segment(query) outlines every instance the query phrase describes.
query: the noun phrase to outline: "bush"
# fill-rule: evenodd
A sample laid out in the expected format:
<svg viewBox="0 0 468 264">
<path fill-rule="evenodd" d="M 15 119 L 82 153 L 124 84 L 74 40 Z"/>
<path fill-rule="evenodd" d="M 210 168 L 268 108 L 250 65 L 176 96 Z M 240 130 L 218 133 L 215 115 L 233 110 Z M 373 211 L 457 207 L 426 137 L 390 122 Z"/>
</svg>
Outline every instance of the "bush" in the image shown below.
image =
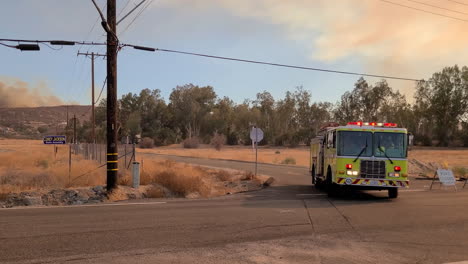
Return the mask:
<svg viewBox="0 0 468 264">
<path fill-rule="evenodd" d="M 153 148 L 154 146 L 154 141 L 153 139 L 148 137 L 144 137 L 141 141 L 139 145 L 140 148 Z"/>
<path fill-rule="evenodd" d="M 221 170 L 216 172 L 216 178 L 220 181 L 230 181 L 232 177 L 231 173 L 228 172 L 223 170 Z"/>
<path fill-rule="evenodd" d="M 191 137 L 193 138 L 188 138 L 183 141 L 183 147 L 186 148 L 198 148 L 199 144 L 199 138 L 197 137 Z"/>
<path fill-rule="evenodd" d="M 216 132 L 215 132 L 212 138 L 210 143 L 216 150 L 220 151 L 222 147 L 226 144 L 226 138 L 223 134 L 219 134 Z"/>
<path fill-rule="evenodd" d="M 41 160 L 37 160 L 36 165 L 37 167 L 41 167 L 45 169 L 47 169 L 49 166 L 49 161 L 45 159 L 39 159 Z"/>
<path fill-rule="evenodd" d="M 452 169 L 454 170 L 453 171 L 456 177 L 457 175 L 460 178 L 466 178 L 467 173 L 468 175 L 468 170 L 466 168 L 462 167 L 456 167 Z"/>
<path fill-rule="evenodd" d="M 290 164 L 294 165 L 296 164 L 296 160 L 295 159 L 291 157 L 288 157 L 284 159 L 281 163 L 282 164 Z"/>
<path fill-rule="evenodd" d="M 241 181 L 252 180 L 255 178 L 255 174 L 250 171 L 245 171 L 241 178 L 240 179 Z"/>
<path fill-rule="evenodd" d="M 42 134 L 47 132 L 48 130 L 48 126 L 42 126 L 37 128 L 38 132 Z"/>
<path fill-rule="evenodd" d="M 164 191 L 159 187 L 157 186 L 153 186 L 147 191 L 146 196 L 148 198 L 164 198 L 165 196 Z"/>
</svg>

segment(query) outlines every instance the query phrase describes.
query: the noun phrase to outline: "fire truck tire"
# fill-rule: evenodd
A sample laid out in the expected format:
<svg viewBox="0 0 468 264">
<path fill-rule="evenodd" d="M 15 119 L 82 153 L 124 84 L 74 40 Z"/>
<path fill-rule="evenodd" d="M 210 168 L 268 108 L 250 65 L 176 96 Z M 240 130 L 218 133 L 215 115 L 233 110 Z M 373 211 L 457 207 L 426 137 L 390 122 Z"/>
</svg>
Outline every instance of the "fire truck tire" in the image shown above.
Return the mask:
<svg viewBox="0 0 468 264">
<path fill-rule="evenodd" d="M 389 189 L 388 190 L 388 194 L 389 198 L 393 199 L 398 197 L 398 188 L 391 188 Z"/>
<path fill-rule="evenodd" d="M 316 178 L 315 166 L 313 166 L 311 172 L 312 184 L 315 185 L 317 183 Z"/>
<path fill-rule="evenodd" d="M 332 181 L 332 175 L 331 170 L 329 167 L 327 171 L 326 182 L 326 189 L 329 197 L 332 197 L 337 195 L 337 187 Z"/>
</svg>

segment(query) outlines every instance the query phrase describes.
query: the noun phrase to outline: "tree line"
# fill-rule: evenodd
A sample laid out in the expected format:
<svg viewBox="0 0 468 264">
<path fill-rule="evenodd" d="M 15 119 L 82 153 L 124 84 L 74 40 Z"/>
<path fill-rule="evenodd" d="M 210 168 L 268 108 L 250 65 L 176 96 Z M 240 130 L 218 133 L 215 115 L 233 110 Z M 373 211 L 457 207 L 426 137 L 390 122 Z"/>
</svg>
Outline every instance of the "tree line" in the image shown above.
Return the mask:
<svg viewBox="0 0 468 264">
<path fill-rule="evenodd" d="M 276 99 L 267 91 L 257 93 L 255 100 L 246 100 L 241 103 L 236 103 L 227 97 L 219 97 L 211 86 L 201 87 L 191 84 L 176 87 L 172 91 L 167 102 L 162 98 L 160 90 L 143 89 L 140 93 L 129 93 L 122 96 L 119 101 L 119 136 L 132 139 L 139 135 L 143 138 L 152 138 L 156 145 L 165 145 L 182 142 L 187 139 L 195 139 L 203 143 L 209 143 L 214 135 L 223 135 L 228 145 L 250 144 L 249 132 L 253 124 L 263 129 L 265 135 L 262 144 L 286 146 L 296 146 L 300 144 L 308 144 L 326 122 L 337 122 L 343 125 L 350 121 L 393 122 L 413 133 L 417 144 L 445 146 L 453 145 L 468 146 L 468 68 L 455 65 L 433 74 L 431 78 L 417 82 L 414 97 L 411 103 L 398 91 L 391 88 L 385 80 L 372 84 L 363 78 L 359 78 L 354 85 L 353 89 L 344 93 L 338 102 L 313 102 L 311 93 L 302 87 L 298 87 L 293 91 L 286 91 L 284 98 Z M 102 99 L 96 110 L 97 137 L 100 142 L 105 142 L 106 112 L 106 101 Z M 91 141 L 91 127 L 89 121 L 78 125 L 78 133 L 80 141 Z"/>
</svg>

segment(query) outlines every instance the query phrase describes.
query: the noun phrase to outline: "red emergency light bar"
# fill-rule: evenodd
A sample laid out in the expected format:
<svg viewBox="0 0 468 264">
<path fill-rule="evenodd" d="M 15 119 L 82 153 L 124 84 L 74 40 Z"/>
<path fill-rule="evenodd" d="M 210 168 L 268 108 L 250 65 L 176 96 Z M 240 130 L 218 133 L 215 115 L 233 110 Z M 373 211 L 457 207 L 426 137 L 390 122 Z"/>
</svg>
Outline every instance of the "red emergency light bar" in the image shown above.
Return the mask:
<svg viewBox="0 0 468 264">
<path fill-rule="evenodd" d="M 386 123 L 368 122 L 364 122 L 358 121 L 356 122 L 348 122 L 347 126 L 348 125 L 365 126 L 370 126 L 387 127 L 397 127 L 397 124 L 395 123 Z"/>
</svg>

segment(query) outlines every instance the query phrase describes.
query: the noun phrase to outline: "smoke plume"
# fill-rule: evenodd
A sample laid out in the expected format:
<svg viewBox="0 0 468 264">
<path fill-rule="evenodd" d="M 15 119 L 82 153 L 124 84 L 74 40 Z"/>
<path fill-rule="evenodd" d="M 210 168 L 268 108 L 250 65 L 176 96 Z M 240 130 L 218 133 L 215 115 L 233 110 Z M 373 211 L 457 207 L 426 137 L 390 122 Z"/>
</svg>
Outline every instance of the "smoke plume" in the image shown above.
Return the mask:
<svg viewBox="0 0 468 264">
<path fill-rule="evenodd" d="M 44 83 L 40 84 L 35 87 L 31 88 L 26 82 L 16 80 L 12 82 L 4 81 L 0 81 L 0 107 L 29 107 L 48 106 L 61 105 L 64 103 L 59 98 L 51 94 L 50 90 Z"/>
</svg>

